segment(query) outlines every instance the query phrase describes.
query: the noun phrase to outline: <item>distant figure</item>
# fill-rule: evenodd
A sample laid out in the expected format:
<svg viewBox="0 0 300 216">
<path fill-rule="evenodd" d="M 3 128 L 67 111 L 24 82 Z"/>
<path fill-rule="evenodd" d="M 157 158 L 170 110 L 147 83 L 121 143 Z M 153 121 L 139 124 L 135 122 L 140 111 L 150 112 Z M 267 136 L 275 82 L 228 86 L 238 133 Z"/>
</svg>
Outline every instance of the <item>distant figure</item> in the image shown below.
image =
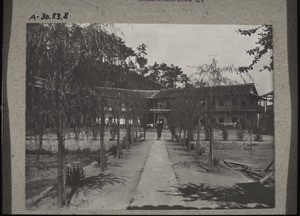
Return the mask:
<svg viewBox="0 0 300 216">
<path fill-rule="evenodd" d="M 157 139 L 160 139 L 161 137 L 163 126 L 162 120 L 161 122 L 158 122 L 156 127 L 157 131 Z"/>
</svg>

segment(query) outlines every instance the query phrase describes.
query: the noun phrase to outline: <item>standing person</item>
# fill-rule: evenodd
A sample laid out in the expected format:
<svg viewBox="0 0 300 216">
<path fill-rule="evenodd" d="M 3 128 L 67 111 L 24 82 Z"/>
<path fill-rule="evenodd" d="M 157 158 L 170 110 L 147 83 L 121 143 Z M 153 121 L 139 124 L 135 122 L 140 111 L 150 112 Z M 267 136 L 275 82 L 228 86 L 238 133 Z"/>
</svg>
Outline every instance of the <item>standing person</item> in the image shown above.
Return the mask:
<svg viewBox="0 0 300 216">
<path fill-rule="evenodd" d="M 160 139 L 161 137 L 163 126 L 163 125 L 162 121 L 161 121 L 157 123 L 157 128 L 156 126 L 157 132 L 157 139 Z"/>
</svg>

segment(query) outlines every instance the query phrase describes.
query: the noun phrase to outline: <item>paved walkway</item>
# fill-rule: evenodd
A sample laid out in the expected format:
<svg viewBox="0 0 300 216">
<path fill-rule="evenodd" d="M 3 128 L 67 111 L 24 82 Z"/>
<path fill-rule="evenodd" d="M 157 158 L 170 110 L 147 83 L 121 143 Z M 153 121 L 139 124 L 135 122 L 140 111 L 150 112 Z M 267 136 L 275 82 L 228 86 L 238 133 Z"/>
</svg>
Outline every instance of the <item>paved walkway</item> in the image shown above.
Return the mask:
<svg viewBox="0 0 300 216">
<path fill-rule="evenodd" d="M 161 205 L 168 206 L 185 206 L 182 195 L 178 192 L 175 187 L 178 187 L 178 184 L 170 162 L 164 140 L 153 140 L 153 144 L 151 149 L 137 188 L 130 208 L 139 208 L 143 206 L 163 206 Z"/>
</svg>

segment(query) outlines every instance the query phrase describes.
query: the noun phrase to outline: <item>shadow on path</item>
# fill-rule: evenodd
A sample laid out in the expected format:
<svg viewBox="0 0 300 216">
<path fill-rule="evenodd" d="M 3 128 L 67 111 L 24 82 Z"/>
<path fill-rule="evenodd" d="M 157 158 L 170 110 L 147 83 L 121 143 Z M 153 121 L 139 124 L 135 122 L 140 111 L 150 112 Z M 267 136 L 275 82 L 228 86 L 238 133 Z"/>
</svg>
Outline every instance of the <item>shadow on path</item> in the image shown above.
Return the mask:
<svg viewBox="0 0 300 216">
<path fill-rule="evenodd" d="M 274 202 L 275 204 L 274 195 L 274 188 L 266 188 L 255 182 L 249 183 L 241 183 L 237 184 L 233 187 L 211 187 L 210 185 L 204 184 L 197 185 L 192 183 L 186 184 L 181 187 L 176 187 L 178 191 L 180 191 L 180 195 L 184 197 L 184 202 L 192 202 L 198 200 L 209 201 L 214 202 L 219 206 L 216 208 L 274 208 Z M 172 196 L 177 196 L 173 194 L 168 194 L 166 190 L 165 194 Z"/>
</svg>

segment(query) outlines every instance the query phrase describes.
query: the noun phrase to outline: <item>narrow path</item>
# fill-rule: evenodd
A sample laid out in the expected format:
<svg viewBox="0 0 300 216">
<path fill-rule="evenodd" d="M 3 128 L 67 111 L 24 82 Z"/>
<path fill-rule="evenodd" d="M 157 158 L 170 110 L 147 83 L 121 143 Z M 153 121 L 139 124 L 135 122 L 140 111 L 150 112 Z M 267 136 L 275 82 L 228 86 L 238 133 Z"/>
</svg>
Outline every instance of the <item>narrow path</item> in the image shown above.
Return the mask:
<svg viewBox="0 0 300 216">
<path fill-rule="evenodd" d="M 169 206 L 167 207 L 176 206 L 185 206 L 182 195 L 175 189 L 178 187 L 178 184 L 169 159 L 166 147 L 166 142 L 163 140 L 153 140 L 153 144 L 150 151 L 148 159 L 146 163 L 137 188 L 132 202 L 130 208 L 132 209 L 137 208 L 141 208 L 144 206 Z"/>
</svg>

